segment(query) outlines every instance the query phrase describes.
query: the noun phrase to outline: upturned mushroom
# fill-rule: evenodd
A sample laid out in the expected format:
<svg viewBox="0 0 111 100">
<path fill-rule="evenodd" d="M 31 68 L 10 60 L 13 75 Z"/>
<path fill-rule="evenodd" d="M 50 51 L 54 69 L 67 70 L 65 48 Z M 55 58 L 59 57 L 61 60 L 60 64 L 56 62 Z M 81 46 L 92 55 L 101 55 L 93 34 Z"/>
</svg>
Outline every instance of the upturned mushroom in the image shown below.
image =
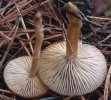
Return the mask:
<svg viewBox="0 0 111 100">
<path fill-rule="evenodd" d="M 42 23 L 41 14 L 42 13 L 38 12 L 35 17 L 35 21 L 34 19 L 35 25 L 35 29 L 36 43 L 35 45 L 33 57 L 29 56 L 25 56 L 19 57 L 9 62 L 8 63 L 5 68 L 4 71 L 4 79 L 6 83 L 10 90 L 14 92 L 16 94 L 23 97 L 28 98 L 33 98 L 41 95 L 46 93 L 48 89 L 43 83 L 40 79 L 37 73 L 38 68 L 39 64 L 40 54 L 41 48 L 43 37 L 43 27 Z"/>
<path fill-rule="evenodd" d="M 40 77 L 47 86 L 52 90 L 62 95 L 81 95 L 92 92 L 93 91 L 101 85 L 105 78 L 107 71 L 107 66 L 105 58 L 98 48 L 97 50 L 95 46 L 87 44 L 83 44 L 82 41 L 79 40 L 79 35 L 82 25 L 82 21 L 76 17 L 68 13 L 67 12 L 67 16 L 69 25 L 67 31 L 67 41 L 59 42 L 51 45 L 44 50 L 42 51 L 41 56 L 39 72 Z M 69 1 L 66 5 L 65 3 L 65 8 L 69 11 L 76 14 L 76 15 L 80 16 L 77 7 L 70 2 Z"/>
</svg>

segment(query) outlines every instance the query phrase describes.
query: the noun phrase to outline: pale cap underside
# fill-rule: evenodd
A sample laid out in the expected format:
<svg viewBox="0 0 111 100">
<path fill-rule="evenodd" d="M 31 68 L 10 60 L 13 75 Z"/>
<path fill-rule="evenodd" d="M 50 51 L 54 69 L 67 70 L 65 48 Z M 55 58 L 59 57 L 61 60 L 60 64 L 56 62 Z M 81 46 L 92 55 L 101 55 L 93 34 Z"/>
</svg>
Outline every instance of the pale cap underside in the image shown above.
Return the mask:
<svg viewBox="0 0 111 100">
<path fill-rule="evenodd" d="M 41 57 L 39 72 L 39 74 L 44 83 L 52 90 L 60 94 L 65 95 L 81 95 L 92 92 L 93 91 L 101 85 L 105 78 L 107 71 L 107 66 L 106 61 L 102 53 L 95 47 L 91 45 L 85 44 L 81 44 L 83 43 L 79 42 L 78 47 L 78 59 L 71 57 L 69 61 L 68 61 L 65 59 L 66 55 L 66 43 L 64 42 L 59 42 L 61 43 L 56 43 L 48 47 L 42 52 Z"/>
<path fill-rule="evenodd" d="M 16 94 L 23 97 L 28 98 L 32 98 L 40 96 L 46 93 L 48 89 L 47 90 L 45 86 L 45 89 L 42 83 L 42 86 L 41 83 L 38 77 L 39 76 L 31 77 L 33 78 L 29 77 L 29 74 L 31 69 L 32 57 L 26 56 L 22 56 L 24 57 L 19 57 L 9 62 L 5 68 L 4 73 L 4 79 L 6 83 L 10 90 L 14 92 Z"/>
</svg>

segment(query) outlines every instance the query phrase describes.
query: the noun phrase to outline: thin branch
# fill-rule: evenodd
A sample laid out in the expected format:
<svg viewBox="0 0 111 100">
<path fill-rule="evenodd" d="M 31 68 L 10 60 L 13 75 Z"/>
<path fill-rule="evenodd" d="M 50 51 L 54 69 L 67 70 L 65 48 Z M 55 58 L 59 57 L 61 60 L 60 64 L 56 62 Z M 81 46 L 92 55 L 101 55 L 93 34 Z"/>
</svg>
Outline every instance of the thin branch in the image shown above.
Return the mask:
<svg viewBox="0 0 111 100">
<path fill-rule="evenodd" d="M 108 95 L 110 91 L 109 90 L 110 86 L 110 82 L 111 72 L 111 64 L 110 67 L 108 71 L 105 83 L 104 94 L 104 100 L 108 100 L 108 96 L 110 95 Z"/>
</svg>

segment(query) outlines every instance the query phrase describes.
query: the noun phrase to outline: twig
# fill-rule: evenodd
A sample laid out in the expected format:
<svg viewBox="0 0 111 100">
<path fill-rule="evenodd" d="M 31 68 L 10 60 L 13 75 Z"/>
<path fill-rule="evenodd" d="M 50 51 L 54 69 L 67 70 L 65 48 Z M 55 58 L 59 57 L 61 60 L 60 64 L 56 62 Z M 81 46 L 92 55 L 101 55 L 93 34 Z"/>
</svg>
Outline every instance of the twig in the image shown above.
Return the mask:
<svg viewBox="0 0 111 100">
<path fill-rule="evenodd" d="M 110 67 L 108 71 L 105 83 L 104 94 L 104 100 L 108 100 L 109 89 L 110 87 L 110 83 L 111 71 L 111 64 Z"/>
<path fill-rule="evenodd" d="M 93 19 L 105 21 L 110 21 L 111 19 L 111 18 L 101 17 L 91 16 L 87 16 L 88 18 Z"/>
<path fill-rule="evenodd" d="M 19 40 L 22 45 L 26 51 L 29 56 L 31 56 L 30 52 L 29 51 L 22 41 Z"/>
<path fill-rule="evenodd" d="M 1 31 L 0 30 L 0 34 L 6 41 L 10 41 L 12 39 L 10 38 Z"/>
<path fill-rule="evenodd" d="M 12 92 L 6 90 L 0 89 L 0 92 L 4 92 L 7 93 L 12 94 Z"/>
<path fill-rule="evenodd" d="M 50 36 L 46 38 L 44 38 L 44 41 L 56 38 L 63 37 L 63 34 L 59 34 L 51 36 Z"/>
</svg>

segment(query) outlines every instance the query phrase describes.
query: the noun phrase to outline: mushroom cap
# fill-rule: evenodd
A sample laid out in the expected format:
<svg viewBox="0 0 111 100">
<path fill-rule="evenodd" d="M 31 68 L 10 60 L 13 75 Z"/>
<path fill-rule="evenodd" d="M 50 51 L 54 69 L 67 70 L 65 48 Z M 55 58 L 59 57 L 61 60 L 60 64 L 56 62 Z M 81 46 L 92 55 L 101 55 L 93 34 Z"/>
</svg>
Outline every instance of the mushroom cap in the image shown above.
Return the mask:
<svg viewBox="0 0 111 100">
<path fill-rule="evenodd" d="M 7 85 L 11 91 L 12 91 L 16 94 L 23 97 L 28 98 L 33 98 L 41 95 L 46 93 L 48 89 L 45 87 L 43 83 L 42 83 L 37 75 L 34 77 L 29 77 L 30 69 L 31 71 L 32 57 L 30 56 L 22 56 L 24 57 L 19 57 L 9 62 L 6 66 L 4 70 L 4 79 Z"/>
<path fill-rule="evenodd" d="M 42 52 L 41 56 L 39 72 L 40 77 L 47 86 L 52 90 L 62 95 L 82 95 L 93 91 L 101 85 L 105 78 L 105 76 L 107 72 L 107 66 L 106 61 L 102 53 L 95 47 L 91 45 L 86 44 L 82 44 L 80 41 L 78 44 L 78 57 L 76 58 L 72 57 L 71 56 L 69 60 L 66 60 L 66 42 L 64 41 L 65 42 L 61 42 L 53 44 L 48 47 Z"/>
</svg>

